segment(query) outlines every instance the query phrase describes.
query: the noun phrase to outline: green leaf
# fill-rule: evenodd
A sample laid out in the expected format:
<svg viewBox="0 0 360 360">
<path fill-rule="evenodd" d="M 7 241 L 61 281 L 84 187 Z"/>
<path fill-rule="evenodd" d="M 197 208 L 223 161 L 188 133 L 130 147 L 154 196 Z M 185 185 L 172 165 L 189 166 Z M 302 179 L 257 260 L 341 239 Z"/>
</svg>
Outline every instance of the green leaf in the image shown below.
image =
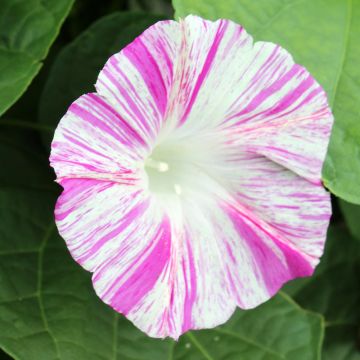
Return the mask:
<svg viewBox="0 0 360 360">
<path fill-rule="evenodd" d="M 330 227 L 324 256 L 314 274 L 311 278 L 295 280 L 285 287 L 285 291 L 291 294 L 300 305 L 308 309 L 324 314 L 326 321 L 325 352 L 329 359 L 347 359 L 347 357 L 335 356 L 339 352 L 343 352 L 356 353 L 356 348 L 359 340 L 360 306 L 360 243 L 351 237 L 345 227 Z M 341 334 L 344 329 L 347 329 L 347 333 Z"/>
<path fill-rule="evenodd" d="M 204 359 L 277 359 L 319 359 L 323 332 L 321 316 L 304 311 L 287 296 L 281 293 L 266 303 L 253 310 L 244 311 L 238 310 L 225 325 L 215 329 L 192 332 L 181 337 L 179 343 L 175 348 L 175 359 L 199 360 L 199 352 L 203 354 Z M 185 348 L 193 350 L 186 352 Z"/>
<path fill-rule="evenodd" d="M 19 123 L 16 121 L 9 121 L 10 127 L 3 125 L 4 121 L 0 120 L 1 127 L 0 128 L 0 156 L 0 187 L 36 189 L 50 191 L 57 191 L 54 181 L 55 176 L 49 166 L 49 162 L 43 148 L 37 133 L 27 129 L 16 128 L 12 125 Z M 25 124 L 32 124 L 25 122 Z"/>
<path fill-rule="evenodd" d="M 329 228 L 325 251 L 320 263 L 312 277 L 304 280 L 301 279 L 293 281 L 303 285 L 297 287 L 296 291 L 291 291 L 291 295 L 304 307 L 320 313 L 324 314 L 327 322 L 337 323 L 356 324 L 360 319 L 360 309 L 358 305 L 360 304 L 360 245 L 358 241 L 354 240 L 343 226 Z"/>
<path fill-rule="evenodd" d="M 279 0 L 229 0 L 225 1 L 211 0 L 172 0 L 176 11 L 176 17 L 184 17 L 189 14 L 197 14 L 208 19 L 227 18 L 241 24 L 258 40 L 266 40 L 280 44 L 292 54 L 297 62 L 305 66 L 325 88 L 336 119 L 332 134 L 328 153 L 323 169 L 323 179 L 325 184 L 334 194 L 351 202 L 360 203 L 360 125 L 360 68 L 357 63 L 360 56 L 360 0 L 291 0 L 287 1 Z"/>
<path fill-rule="evenodd" d="M 217 329 L 190 332 L 181 337 L 179 342 L 151 339 L 138 330 L 122 316 L 117 314 L 97 298 L 91 285 L 90 274 L 84 271 L 73 261 L 57 231 L 53 219 L 54 195 L 33 190 L 0 190 L 0 232 L 1 236 L 0 247 L 0 347 L 18 360 L 47 360 L 51 359 L 78 360 L 105 360 L 110 359 L 133 360 L 157 360 L 240 359 L 318 359 L 323 335 L 323 324 L 320 316 L 303 310 L 285 295 L 281 294 L 254 310 L 244 311 L 238 310 L 228 323 Z"/>
<path fill-rule="evenodd" d="M 352 235 L 353 236 L 359 240 L 360 240 L 360 206 L 358 205 L 352 204 L 342 200 L 339 200 L 339 202 L 340 208 L 342 212 L 346 222 Z"/>
<path fill-rule="evenodd" d="M 63 49 L 54 63 L 40 101 L 39 118 L 42 124 L 55 128 L 71 103 L 80 96 L 85 93 L 95 91 L 94 85 L 100 71 L 109 57 L 113 54 L 120 51 L 126 45 L 131 42 L 147 28 L 156 22 L 163 19 L 161 16 L 141 13 L 124 12 L 122 13 L 114 13 L 101 19 L 92 25 L 70 44 Z M 47 146 L 48 146 L 52 139 L 52 135 L 44 134 L 44 140 Z"/>
<path fill-rule="evenodd" d="M 350 325 L 345 325 L 338 324 L 326 328 L 326 335 L 324 344 L 324 348 L 322 356 L 322 360 L 360 360 L 360 352 L 359 348 L 360 338 L 360 332 L 358 326 Z"/>
<path fill-rule="evenodd" d="M 128 6 L 131 11 L 144 11 L 149 13 L 165 14 L 169 17 L 173 17 L 173 8 L 171 4 L 171 0 L 154 0 L 150 1 L 142 0 L 129 0 Z"/>
<path fill-rule="evenodd" d="M 0 86 L 0 115 L 8 109 L 21 95 L 26 89 L 41 67 L 41 62 L 45 57 L 50 46 L 56 37 L 63 21 L 69 12 L 74 0 L 0 0 L 0 71 L 1 75 Z"/>
</svg>

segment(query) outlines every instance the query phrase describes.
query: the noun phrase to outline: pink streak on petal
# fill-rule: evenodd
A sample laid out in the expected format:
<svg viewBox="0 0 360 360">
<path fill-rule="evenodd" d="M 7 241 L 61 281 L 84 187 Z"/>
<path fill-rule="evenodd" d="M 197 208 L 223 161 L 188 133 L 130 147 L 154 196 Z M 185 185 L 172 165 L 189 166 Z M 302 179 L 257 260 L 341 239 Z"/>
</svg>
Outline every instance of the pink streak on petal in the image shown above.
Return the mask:
<svg viewBox="0 0 360 360">
<path fill-rule="evenodd" d="M 107 68 L 106 67 L 102 70 L 104 74 L 105 75 L 106 75 L 110 82 L 116 87 L 119 92 L 119 93 L 123 98 L 123 102 L 129 107 L 132 112 L 136 117 L 133 120 L 142 128 L 146 129 L 147 132 L 153 136 L 151 127 L 150 127 L 149 123 L 142 112 L 140 110 L 135 103 L 132 97 L 126 91 L 121 85 L 119 81 L 114 76 L 111 71 Z"/>
<path fill-rule="evenodd" d="M 195 101 L 203 82 L 208 74 L 210 70 L 218 49 L 221 41 L 228 26 L 228 22 L 220 20 L 218 29 L 214 38 L 213 43 L 211 47 L 207 56 L 200 74 L 199 75 L 191 95 L 188 105 L 179 122 L 181 124 L 183 124 L 188 116 Z"/>
<path fill-rule="evenodd" d="M 137 218 L 142 216 L 149 207 L 149 201 L 145 201 L 130 209 L 127 213 L 123 215 L 119 222 L 119 226 L 115 228 L 109 232 L 105 232 L 104 236 L 98 239 L 98 241 L 78 259 L 79 264 L 85 262 L 95 254 L 108 242 L 120 234 Z M 134 199 L 139 195 L 139 193 L 135 193 L 132 195 Z M 86 239 L 83 240 L 86 242 Z M 76 248 L 73 249 L 76 250 Z"/>
<path fill-rule="evenodd" d="M 65 219 L 70 215 L 77 209 L 77 205 L 75 203 L 73 206 L 69 207 L 66 206 L 75 196 L 83 192 L 85 188 L 89 188 L 95 186 L 99 184 L 98 180 L 90 179 L 62 179 L 59 183 L 64 189 L 61 195 L 58 199 L 55 206 L 55 219 L 57 222 Z M 99 193 L 113 186 L 112 183 L 103 182 L 101 188 L 97 189 Z M 66 205 L 65 209 L 62 208 Z"/>
<path fill-rule="evenodd" d="M 119 141 L 121 142 L 122 140 L 116 132 L 110 127 L 101 121 L 89 111 L 83 108 L 79 105 L 77 103 L 73 103 L 68 110 L 76 116 L 82 119 L 86 122 L 88 122 L 94 125 L 103 131 L 109 134 Z"/>
<path fill-rule="evenodd" d="M 186 239 L 186 251 L 188 259 L 189 264 L 189 268 L 186 269 L 183 261 L 182 265 L 185 282 L 185 289 L 184 312 L 184 318 L 182 326 L 182 332 L 186 332 L 187 330 L 191 329 L 193 325 L 192 318 L 192 312 L 194 304 L 196 300 L 197 288 L 196 276 L 195 263 L 194 257 L 190 243 L 190 239 Z"/>
<path fill-rule="evenodd" d="M 276 91 L 278 91 L 286 84 L 299 74 L 303 70 L 300 66 L 295 64 L 290 71 L 289 71 L 268 88 L 266 88 L 262 91 L 250 102 L 248 106 L 236 114 L 231 117 L 232 118 L 244 115 L 250 113 L 256 109 L 271 95 Z M 259 117 L 261 115 L 270 115 L 283 110 L 291 104 L 296 101 L 297 98 L 302 95 L 303 90 L 308 88 L 314 80 L 312 78 L 308 78 L 308 82 L 302 82 L 294 92 L 289 93 L 286 97 L 282 98 L 280 102 L 273 107 L 250 117 L 246 117 L 245 119 L 238 122 L 237 124 L 244 123 L 249 121 L 255 117 Z M 256 78 L 252 81 L 256 82 Z"/>
<path fill-rule="evenodd" d="M 151 290 L 159 279 L 160 275 L 169 261 L 171 248 L 171 230 L 169 221 L 166 217 L 162 223 L 155 238 L 151 240 L 156 243 L 148 257 L 144 259 L 142 263 L 137 266 L 135 271 L 115 293 L 112 297 L 110 305 L 125 315 L 129 313 Z"/>
<path fill-rule="evenodd" d="M 117 126 L 120 126 L 123 131 L 131 135 L 131 138 L 135 139 L 140 145 L 144 146 L 146 145 L 144 140 L 136 131 L 133 127 L 122 118 L 118 112 L 117 112 L 100 97 L 95 95 L 96 94 L 88 94 L 89 98 L 95 103 L 105 112 L 111 117 L 118 122 Z M 133 145 L 129 142 L 126 144 L 130 146 Z M 120 141 L 122 141 L 121 138 Z"/>
<path fill-rule="evenodd" d="M 289 280 L 298 277 L 310 276 L 313 272 L 313 268 L 308 261 L 305 260 L 304 255 L 300 252 L 289 246 L 271 234 L 259 224 L 254 223 L 249 217 L 231 205 L 226 205 L 225 210 L 232 221 L 239 234 L 241 240 L 246 242 L 252 252 L 254 264 L 259 268 L 270 295 L 275 294 L 284 283 Z M 286 265 L 281 260 L 270 247 L 266 245 L 262 237 L 266 237 L 270 239 L 277 248 L 281 250 L 286 259 Z M 254 230 L 261 230 L 259 232 Z"/>
<path fill-rule="evenodd" d="M 153 57 L 142 41 L 140 36 L 130 45 L 123 49 L 123 53 L 133 64 L 136 68 L 143 78 L 147 86 L 151 93 L 153 98 L 159 109 L 162 115 L 164 115 L 166 110 L 167 100 L 168 95 L 166 87 L 160 70 L 158 64 Z M 162 56 L 166 56 L 166 52 L 164 52 Z M 167 63 L 170 60 L 167 58 Z"/>
</svg>

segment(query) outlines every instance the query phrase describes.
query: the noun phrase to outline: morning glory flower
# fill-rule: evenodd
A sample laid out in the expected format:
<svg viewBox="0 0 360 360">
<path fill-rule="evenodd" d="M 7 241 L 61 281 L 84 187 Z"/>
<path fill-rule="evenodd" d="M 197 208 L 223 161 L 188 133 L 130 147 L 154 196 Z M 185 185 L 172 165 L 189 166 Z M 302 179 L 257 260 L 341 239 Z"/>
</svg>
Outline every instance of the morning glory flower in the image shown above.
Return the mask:
<svg viewBox="0 0 360 360">
<path fill-rule="evenodd" d="M 254 42 L 242 27 L 228 20 L 206 21 L 194 15 L 179 21 L 161 21 L 152 26 L 121 51 L 110 58 L 98 76 L 95 92 L 83 95 L 72 104 L 58 125 L 52 144 L 51 163 L 64 190 L 56 203 L 55 215 L 58 228 L 72 256 L 82 267 L 91 272 L 94 289 L 100 298 L 150 336 L 177 338 L 189 329 L 212 328 L 227 321 L 237 307 L 250 310 L 273 296 L 285 282 L 295 278 L 312 275 L 322 253 L 331 210 L 329 193 L 322 186 L 321 173 L 333 120 L 324 91 L 305 68 L 294 63 L 290 54 L 278 45 L 267 42 Z"/>
</svg>

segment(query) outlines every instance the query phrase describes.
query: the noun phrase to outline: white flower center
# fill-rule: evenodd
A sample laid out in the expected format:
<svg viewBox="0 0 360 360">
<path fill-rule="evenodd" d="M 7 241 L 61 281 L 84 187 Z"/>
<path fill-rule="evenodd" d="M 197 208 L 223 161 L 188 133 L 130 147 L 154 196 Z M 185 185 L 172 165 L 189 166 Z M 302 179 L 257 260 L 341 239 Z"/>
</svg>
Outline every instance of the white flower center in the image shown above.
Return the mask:
<svg viewBox="0 0 360 360">
<path fill-rule="evenodd" d="M 166 172 L 169 170 L 169 166 L 168 163 L 160 161 L 155 160 L 151 158 L 148 158 L 146 161 L 146 167 L 157 170 L 157 171 L 162 172 Z"/>
<path fill-rule="evenodd" d="M 159 156 L 158 151 L 154 151 L 151 157 L 147 158 L 145 162 L 145 170 L 148 177 L 148 185 L 149 189 L 152 193 L 161 194 L 173 194 L 180 195 L 182 192 L 182 187 L 180 183 L 178 183 L 179 177 L 179 171 L 181 171 L 181 164 L 168 158 L 162 158 L 160 153 L 160 159 Z"/>
<path fill-rule="evenodd" d="M 217 165 L 216 165 L 219 155 L 219 148 L 217 143 L 201 141 L 198 138 L 193 140 L 189 139 L 185 141 L 174 141 L 160 144 L 156 146 L 150 156 L 146 159 L 144 168 L 147 176 L 148 189 L 151 193 L 161 197 L 171 195 L 179 197 L 196 193 L 203 193 L 210 190 L 214 183 L 219 183 Z"/>
</svg>

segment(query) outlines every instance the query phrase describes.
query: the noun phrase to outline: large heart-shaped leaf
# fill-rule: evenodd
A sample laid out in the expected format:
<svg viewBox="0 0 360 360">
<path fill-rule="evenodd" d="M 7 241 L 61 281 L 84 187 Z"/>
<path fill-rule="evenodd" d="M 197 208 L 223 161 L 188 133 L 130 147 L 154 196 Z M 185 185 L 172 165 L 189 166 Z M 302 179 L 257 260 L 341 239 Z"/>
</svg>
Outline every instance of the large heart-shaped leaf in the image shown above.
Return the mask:
<svg viewBox="0 0 360 360">
<path fill-rule="evenodd" d="M 316 78 L 325 88 L 336 119 L 330 143 L 328 154 L 323 169 L 323 179 L 327 187 L 335 194 L 351 202 L 360 203 L 360 136 L 360 68 L 357 63 L 360 56 L 360 0 L 291 0 L 287 1 L 279 0 L 230 0 L 226 1 L 210 0 L 172 0 L 178 17 L 183 17 L 189 14 L 197 14 L 208 19 L 229 18 L 241 24 L 258 40 L 265 40 L 278 43 L 291 52 L 297 62 L 307 67 Z"/>
<path fill-rule="evenodd" d="M 45 125 L 51 126 L 55 129 L 60 119 L 74 100 L 85 93 L 95 91 L 94 87 L 98 74 L 104 65 L 107 59 L 113 54 L 119 51 L 148 27 L 163 18 L 159 16 L 141 13 L 122 12 L 124 13 L 114 13 L 101 19 L 92 25 L 70 44 L 61 51 L 52 68 L 41 98 L 39 114 L 40 122 Z M 51 134 L 44 134 L 45 143 L 48 145 L 52 138 Z"/>
<path fill-rule="evenodd" d="M 1 76 L 0 85 L 0 115 L 12 105 L 21 95 L 26 89 L 41 67 L 41 62 L 45 57 L 50 46 L 59 32 L 60 27 L 69 11 L 72 5 L 74 0 L 0 0 L 0 72 Z"/>
<path fill-rule="evenodd" d="M 109 360 L 113 359 L 130 360 L 170 360 L 183 360 L 262 359 L 274 360 L 287 359 L 319 359 L 323 333 L 322 317 L 303 310 L 285 295 L 281 294 L 256 309 L 247 311 L 237 311 L 228 323 L 217 329 L 193 332 L 183 335 L 178 343 L 168 340 L 151 339 L 138 330 L 122 316 L 116 313 L 97 298 L 91 286 L 90 275 L 73 261 L 57 231 L 53 219 L 54 196 L 37 190 L 1 189 L 0 194 L 0 238 L 0 347 L 18 360 L 47 360 L 51 359 L 78 360 Z"/>
</svg>

